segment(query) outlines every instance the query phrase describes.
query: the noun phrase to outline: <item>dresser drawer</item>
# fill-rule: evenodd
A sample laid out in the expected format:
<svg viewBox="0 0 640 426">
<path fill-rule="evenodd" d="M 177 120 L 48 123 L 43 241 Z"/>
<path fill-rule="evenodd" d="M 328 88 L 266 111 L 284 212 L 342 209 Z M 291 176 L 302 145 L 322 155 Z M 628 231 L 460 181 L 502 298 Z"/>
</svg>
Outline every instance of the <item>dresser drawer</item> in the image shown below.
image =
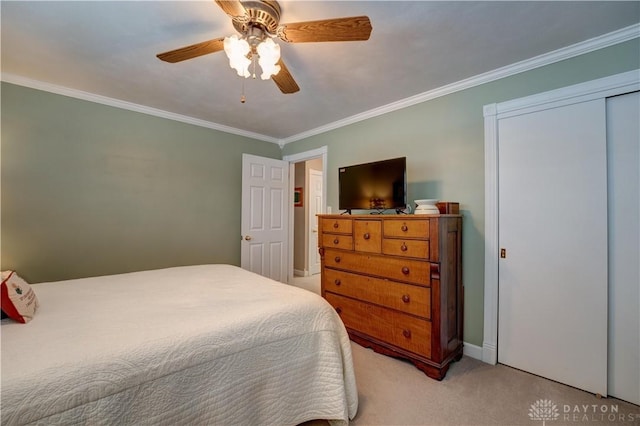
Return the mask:
<svg viewBox="0 0 640 426">
<path fill-rule="evenodd" d="M 381 341 L 388 342 L 396 346 L 428 358 L 431 357 L 431 322 L 368 303 L 355 300 L 330 293 L 325 295 L 327 301 L 334 307 L 339 314 L 346 327 L 361 332 Z"/>
<path fill-rule="evenodd" d="M 372 253 L 381 253 L 382 227 L 382 222 L 378 220 L 354 220 L 354 238 L 355 250 L 358 251 Z"/>
<path fill-rule="evenodd" d="M 322 239 L 322 247 L 329 248 L 337 248 L 347 250 L 353 250 L 353 238 L 351 235 L 329 234 L 323 234 Z"/>
<path fill-rule="evenodd" d="M 429 219 L 412 220 L 394 219 L 389 220 L 385 220 L 383 227 L 383 235 L 386 237 L 412 238 L 429 239 Z"/>
<path fill-rule="evenodd" d="M 323 290 L 384 306 L 427 319 L 431 318 L 431 288 L 401 283 L 330 269 L 326 269 L 323 278 Z"/>
<path fill-rule="evenodd" d="M 352 234 L 353 230 L 353 223 L 351 219 L 331 218 L 321 218 L 321 228 L 323 233 L 331 233 L 348 234 Z"/>
<path fill-rule="evenodd" d="M 325 267 L 329 268 L 340 269 L 377 276 L 390 279 L 396 281 L 401 281 L 424 285 L 430 285 L 430 263 L 425 261 L 421 261 L 402 258 L 395 258 L 387 256 L 340 251 L 326 248 L 324 257 Z"/>
<path fill-rule="evenodd" d="M 421 240 L 409 240 L 384 238 L 382 242 L 382 254 L 411 257 L 422 259 L 429 259 L 429 241 Z"/>
</svg>

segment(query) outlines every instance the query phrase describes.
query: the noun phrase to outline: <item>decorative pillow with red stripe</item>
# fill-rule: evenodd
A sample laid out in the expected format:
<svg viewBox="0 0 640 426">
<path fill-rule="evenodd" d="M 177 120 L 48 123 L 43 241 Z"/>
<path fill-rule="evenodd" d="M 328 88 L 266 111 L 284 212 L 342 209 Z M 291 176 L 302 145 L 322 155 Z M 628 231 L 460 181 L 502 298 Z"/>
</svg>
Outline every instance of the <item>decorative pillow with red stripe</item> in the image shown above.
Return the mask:
<svg viewBox="0 0 640 426">
<path fill-rule="evenodd" d="M 2 271 L 2 283 L 0 288 L 1 298 L 1 310 L 10 318 L 21 323 L 26 323 L 32 320 L 39 305 L 35 292 L 31 286 L 13 271 Z"/>
</svg>

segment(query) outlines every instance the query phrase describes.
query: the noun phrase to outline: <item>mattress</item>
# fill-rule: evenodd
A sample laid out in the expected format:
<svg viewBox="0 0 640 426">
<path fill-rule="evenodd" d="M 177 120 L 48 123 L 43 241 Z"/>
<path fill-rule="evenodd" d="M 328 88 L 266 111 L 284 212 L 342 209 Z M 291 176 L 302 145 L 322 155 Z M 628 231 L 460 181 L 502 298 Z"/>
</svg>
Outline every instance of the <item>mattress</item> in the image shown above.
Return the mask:
<svg viewBox="0 0 640 426">
<path fill-rule="evenodd" d="M 41 305 L 32 321 L 24 325 L 2 319 L 1 338 L 1 402 L 2 424 L 136 424 L 170 425 L 189 424 L 295 425 L 311 419 L 326 419 L 338 424 L 345 424 L 356 415 L 358 401 L 349 340 L 342 322 L 331 306 L 319 296 L 305 290 L 279 283 L 231 265 L 198 265 L 32 285 Z"/>
</svg>

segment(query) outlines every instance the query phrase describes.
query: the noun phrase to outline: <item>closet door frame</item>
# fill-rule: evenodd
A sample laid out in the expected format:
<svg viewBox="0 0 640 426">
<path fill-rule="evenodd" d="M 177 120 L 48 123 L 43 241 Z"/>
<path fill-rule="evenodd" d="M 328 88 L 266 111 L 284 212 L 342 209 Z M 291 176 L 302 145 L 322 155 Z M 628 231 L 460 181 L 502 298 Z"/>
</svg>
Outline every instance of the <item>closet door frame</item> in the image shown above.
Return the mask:
<svg viewBox="0 0 640 426">
<path fill-rule="evenodd" d="M 498 123 L 500 119 L 533 112 L 622 94 L 640 90 L 640 69 L 639 69 L 535 95 L 500 103 L 484 105 L 485 149 L 485 262 L 484 285 L 484 326 L 482 354 L 482 361 L 491 364 L 497 364 L 498 355 L 498 309 L 499 261 L 498 172 Z"/>
</svg>

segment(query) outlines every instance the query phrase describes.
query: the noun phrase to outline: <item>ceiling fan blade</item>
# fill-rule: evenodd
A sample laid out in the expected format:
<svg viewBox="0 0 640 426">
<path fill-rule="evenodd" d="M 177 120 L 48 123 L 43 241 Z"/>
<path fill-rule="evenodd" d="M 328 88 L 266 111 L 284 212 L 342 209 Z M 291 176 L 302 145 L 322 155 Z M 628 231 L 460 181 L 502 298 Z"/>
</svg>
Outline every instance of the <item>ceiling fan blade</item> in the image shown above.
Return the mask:
<svg viewBox="0 0 640 426">
<path fill-rule="evenodd" d="M 312 42 L 343 41 L 360 41 L 369 39 L 372 29 L 371 22 L 367 16 L 358 16 L 356 17 L 341 18 L 322 20 L 283 24 L 278 27 L 277 34 L 284 41 L 293 43 Z"/>
<path fill-rule="evenodd" d="M 281 68 L 278 74 L 272 76 L 272 78 L 275 83 L 281 91 L 282 93 L 287 94 L 298 92 L 300 89 L 284 63 L 281 58 L 277 63 Z"/>
<path fill-rule="evenodd" d="M 220 51 L 224 49 L 224 38 L 219 38 L 184 47 L 174 50 L 158 54 L 157 57 L 162 60 L 167 62 L 174 63 L 204 55 Z"/>
<path fill-rule="evenodd" d="M 228 15 L 233 18 L 248 17 L 247 11 L 239 0 L 215 0 L 219 7 Z"/>
</svg>

